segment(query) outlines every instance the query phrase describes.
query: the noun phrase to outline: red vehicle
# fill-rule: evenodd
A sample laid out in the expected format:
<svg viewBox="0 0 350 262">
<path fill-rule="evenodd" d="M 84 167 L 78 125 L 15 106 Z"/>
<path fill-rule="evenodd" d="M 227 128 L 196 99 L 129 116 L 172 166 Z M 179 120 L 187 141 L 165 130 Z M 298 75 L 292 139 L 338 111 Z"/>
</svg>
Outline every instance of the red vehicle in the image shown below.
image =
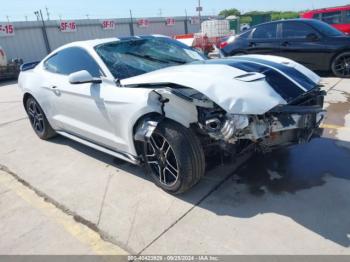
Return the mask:
<svg viewBox="0 0 350 262">
<path fill-rule="evenodd" d="M 327 8 L 309 11 L 306 12 L 301 14 L 301 18 L 317 19 L 327 23 L 331 25 L 341 31 L 345 33 L 350 34 L 350 5 L 345 5 L 347 6 L 343 6 Z"/>
</svg>

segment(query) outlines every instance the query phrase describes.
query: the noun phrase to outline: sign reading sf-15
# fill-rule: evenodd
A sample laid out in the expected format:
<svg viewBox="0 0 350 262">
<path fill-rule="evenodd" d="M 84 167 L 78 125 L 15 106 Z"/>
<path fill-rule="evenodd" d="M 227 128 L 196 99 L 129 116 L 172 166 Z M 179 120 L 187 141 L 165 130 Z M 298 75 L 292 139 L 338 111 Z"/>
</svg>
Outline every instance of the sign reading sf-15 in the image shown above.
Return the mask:
<svg viewBox="0 0 350 262">
<path fill-rule="evenodd" d="M 0 37 L 3 36 L 13 36 L 15 34 L 14 29 L 14 28 L 13 24 L 5 23 L 7 24 L 0 24 Z"/>
</svg>

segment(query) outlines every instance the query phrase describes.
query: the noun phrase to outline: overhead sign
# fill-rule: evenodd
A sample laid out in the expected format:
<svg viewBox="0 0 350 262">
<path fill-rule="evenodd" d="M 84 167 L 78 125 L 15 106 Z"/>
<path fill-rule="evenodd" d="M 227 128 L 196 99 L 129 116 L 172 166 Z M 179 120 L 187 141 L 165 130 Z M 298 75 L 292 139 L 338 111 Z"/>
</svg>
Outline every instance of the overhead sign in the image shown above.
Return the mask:
<svg viewBox="0 0 350 262">
<path fill-rule="evenodd" d="M 13 24 L 5 23 L 7 24 L 0 24 L 0 36 L 4 37 L 8 36 L 12 36 L 15 35 L 14 28 Z"/>
<path fill-rule="evenodd" d="M 166 21 L 166 25 L 169 26 L 174 26 L 176 22 L 177 21 L 173 18 L 167 18 Z"/>
<path fill-rule="evenodd" d="M 140 27 L 148 27 L 150 25 L 150 21 L 147 19 L 140 19 L 137 21 L 137 25 Z"/>
<path fill-rule="evenodd" d="M 102 29 L 105 30 L 114 30 L 116 26 L 116 25 L 115 21 L 111 20 L 103 20 L 102 23 Z"/>
<path fill-rule="evenodd" d="M 77 31 L 77 27 L 75 21 L 61 21 L 60 24 L 60 31 L 63 32 L 75 32 Z"/>
</svg>

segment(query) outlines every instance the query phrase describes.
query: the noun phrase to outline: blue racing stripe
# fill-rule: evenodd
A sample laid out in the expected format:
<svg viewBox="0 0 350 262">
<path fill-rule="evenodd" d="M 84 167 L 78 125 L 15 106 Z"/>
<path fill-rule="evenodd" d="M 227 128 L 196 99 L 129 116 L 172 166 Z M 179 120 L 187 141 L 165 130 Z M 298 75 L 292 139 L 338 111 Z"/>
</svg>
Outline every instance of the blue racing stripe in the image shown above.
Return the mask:
<svg viewBox="0 0 350 262">
<path fill-rule="evenodd" d="M 303 74 L 301 72 L 294 68 L 283 64 L 262 59 L 249 57 L 241 56 L 236 56 L 238 57 L 233 57 L 232 59 L 236 60 L 241 60 L 263 64 L 277 69 L 285 74 L 291 78 L 308 91 L 316 87 L 317 83 L 313 82 L 310 78 Z"/>
<path fill-rule="evenodd" d="M 289 102 L 306 92 L 306 88 L 302 89 L 296 81 L 291 81 L 292 76 L 288 78 L 287 75 L 276 68 L 261 63 L 238 59 L 238 56 L 237 59 L 225 59 L 209 60 L 198 62 L 196 63 L 215 64 L 222 64 L 237 68 L 243 71 L 248 72 L 255 72 L 260 73 L 264 75 L 266 80 L 273 89 L 285 100 Z"/>
</svg>

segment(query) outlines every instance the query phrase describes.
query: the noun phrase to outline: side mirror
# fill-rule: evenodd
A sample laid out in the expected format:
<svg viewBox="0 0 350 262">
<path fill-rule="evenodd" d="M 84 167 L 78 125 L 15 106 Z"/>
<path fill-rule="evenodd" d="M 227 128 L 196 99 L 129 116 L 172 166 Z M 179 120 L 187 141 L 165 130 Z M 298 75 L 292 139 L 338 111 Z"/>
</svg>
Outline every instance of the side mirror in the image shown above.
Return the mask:
<svg viewBox="0 0 350 262">
<path fill-rule="evenodd" d="M 313 41 L 311 42 L 318 41 L 319 40 L 319 36 L 318 35 L 314 33 L 311 33 L 307 35 L 306 38 L 308 41 Z"/>
<path fill-rule="evenodd" d="M 68 77 L 71 84 L 75 84 L 92 83 L 97 84 L 102 83 L 102 80 L 99 78 L 94 78 L 88 71 L 84 70 L 76 72 L 70 74 Z"/>
</svg>

